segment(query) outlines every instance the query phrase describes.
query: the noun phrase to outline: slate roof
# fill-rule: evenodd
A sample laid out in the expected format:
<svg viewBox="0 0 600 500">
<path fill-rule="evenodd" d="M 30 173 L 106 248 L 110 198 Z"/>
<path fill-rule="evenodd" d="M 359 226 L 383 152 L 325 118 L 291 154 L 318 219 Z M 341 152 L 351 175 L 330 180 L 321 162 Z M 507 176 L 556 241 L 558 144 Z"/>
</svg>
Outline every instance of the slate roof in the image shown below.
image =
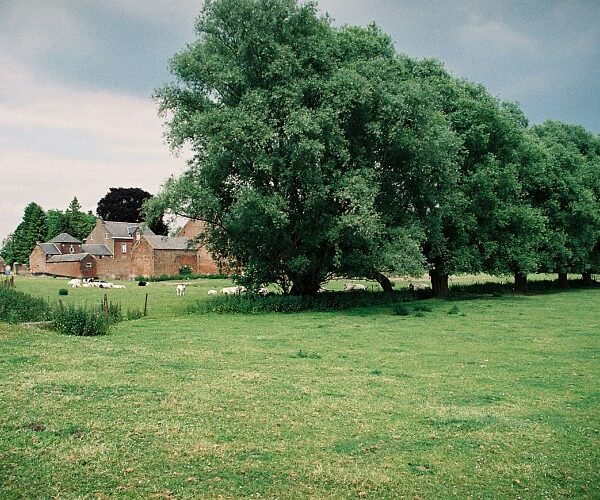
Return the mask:
<svg viewBox="0 0 600 500">
<path fill-rule="evenodd" d="M 40 243 L 39 245 L 45 255 L 60 255 L 61 253 L 59 249 L 57 248 L 55 244 L 51 243 Z"/>
<path fill-rule="evenodd" d="M 53 256 L 47 261 L 48 263 L 69 262 L 78 262 L 91 255 L 88 253 L 78 253 L 76 254 L 71 254 L 57 255 Z"/>
<path fill-rule="evenodd" d="M 70 243 L 81 244 L 82 242 L 67 233 L 61 233 L 47 242 L 48 243 Z"/>
<path fill-rule="evenodd" d="M 95 256 L 112 256 L 111 252 L 107 246 L 100 244 L 82 244 L 82 252 L 91 254 Z"/>
<path fill-rule="evenodd" d="M 198 245 L 189 246 L 190 239 L 179 237 L 168 237 L 152 235 L 145 235 L 144 237 L 148 242 L 153 249 L 158 250 L 194 250 Z"/>
<path fill-rule="evenodd" d="M 147 235 L 154 236 L 155 234 L 147 227 L 143 227 L 143 223 L 118 222 L 112 221 L 104 221 L 104 226 L 107 231 L 111 234 L 113 238 L 132 238 L 132 235 L 138 227 L 141 229 L 142 234 Z"/>
</svg>

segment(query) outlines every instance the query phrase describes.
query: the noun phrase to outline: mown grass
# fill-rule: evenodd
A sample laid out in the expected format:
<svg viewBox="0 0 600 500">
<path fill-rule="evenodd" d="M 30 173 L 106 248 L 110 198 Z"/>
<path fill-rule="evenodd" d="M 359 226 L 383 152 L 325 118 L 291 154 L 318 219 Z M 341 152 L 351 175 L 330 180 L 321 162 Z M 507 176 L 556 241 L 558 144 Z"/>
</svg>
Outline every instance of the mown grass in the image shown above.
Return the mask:
<svg viewBox="0 0 600 500">
<path fill-rule="evenodd" d="M 600 493 L 600 361 L 600 291 L 575 290 L 545 295 L 491 297 L 459 301 L 460 314 L 448 315 L 452 302 L 427 301 L 420 315 L 396 316 L 392 306 L 328 313 L 305 312 L 293 315 L 178 315 L 187 302 L 202 297 L 213 282 L 188 288 L 188 296 L 178 301 L 172 288 L 127 289 L 122 297 L 136 303 L 146 291 L 157 298 L 148 318 L 117 324 L 111 336 L 77 339 L 49 332 L 0 324 L 0 489 L 3 497 L 99 496 L 160 497 L 351 497 L 396 498 L 401 496 L 438 497 L 598 497 Z M 74 290 L 64 299 L 88 301 L 90 290 Z"/>
</svg>

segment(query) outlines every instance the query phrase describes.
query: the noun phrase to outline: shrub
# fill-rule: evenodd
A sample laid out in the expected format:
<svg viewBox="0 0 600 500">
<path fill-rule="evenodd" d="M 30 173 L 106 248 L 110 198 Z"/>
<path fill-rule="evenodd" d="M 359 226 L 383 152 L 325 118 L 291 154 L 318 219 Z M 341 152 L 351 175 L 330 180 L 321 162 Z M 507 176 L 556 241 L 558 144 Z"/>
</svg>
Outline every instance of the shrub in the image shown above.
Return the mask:
<svg viewBox="0 0 600 500">
<path fill-rule="evenodd" d="M 69 289 L 61 288 L 58 292 L 59 295 L 64 296 L 68 295 L 69 291 L 67 290 Z"/>
<path fill-rule="evenodd" d="M 304 311 L 334 311 L 360 307 L 367 307 L 380 306 L 413 301 L 414 299 L 407 289 L 391 293 L 358 291 L 350 293 L 344 292 L 332 292 L 324 293 L 313 296 L 292 296 L 276 295 L 262 296 L 253 294 L 216 297 L 210 301 L 199 301 L 188 306 L 188 313 L 217 313 L 221 314 L 232 313 L 267 313 L 271 312 L 284 313 L 294 313 Z"/>
<path fill-rule="evenodd" d="M 53 317 L 53 328 L 59 332 L 67 335 L 86 336 L 95 336 L 107 334 L 111 321 L 110 317 L 99 309 L 79 307 L 71 305 L 65 306 L 61 304 L 54 310 Z"/>
<path fill-rule="evenodd" d="M 399 304 L 394 307 L 394 314 L 398 316 L 409 316 L 410 314 L 410 309 L 404 305 L 403 304 Z"/>
<path fill-rule="evenodd" d="M 139 282 L 150 282 L 173 281 L 189 280 L 202 279 L 227 279 L 230 277 L 225 274 L 184 274 L 182 273 L 177 275 L 168 275 L 164 274 L 157 276 L 148 277 L 142 276 L 136 276 L 134 279 Z M 183 268 L 188 266 L 182 266 Z"/>
<path fill-rule="evenodd" d="M 458 306 L 456 305 L 455 305 L 451 307 L 448 312 L 449 315 L 456 315 L 460 313 L 460 310 Z"/>
<path fill-rule="evenodd" d="M 416 306 L 415 304 L 414 310 L 418 312 L 432 312 L 432 307 L 428 304 L 417 304 Z"/>
<path fill-rule="evenodd" d="M 48 303 L 43 299 L 26 294 L 7 287 L 0 287 L 0 321 L 11 323 L 45 321 L 51 317 L 51 309 Z"/>
<path fill-rule="evenodd" d="M 193 275 L 193 270 L 191 266 L 187 265 L 184 265 L 179 268 L 179 274 L 183 276 Z"/>
</svg>

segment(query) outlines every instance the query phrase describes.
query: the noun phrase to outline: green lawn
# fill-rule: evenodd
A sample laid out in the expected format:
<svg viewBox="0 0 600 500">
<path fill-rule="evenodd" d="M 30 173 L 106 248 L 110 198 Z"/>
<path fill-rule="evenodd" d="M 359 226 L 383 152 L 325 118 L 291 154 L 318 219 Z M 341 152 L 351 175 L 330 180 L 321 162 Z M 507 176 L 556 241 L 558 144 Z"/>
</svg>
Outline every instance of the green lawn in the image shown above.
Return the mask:
<svg viewBox="0 0 600 500">
<path fill-rule="evenodd" d="M 149 318 L 118 324 L 110 336 L 93 338 L 67 337 L 52 332 L 0 324 L 0 490 L 2 498 L 109 496 L 148 497 L 384 497 L 583 497 L 600 497 L 600 290 L 445 302 L 427 301 L 433 311 L 401 317 L 391 314 L 392 307 L 344 312 L 285 315 L 185 316 L 183 312 L 188 301 L 207 298 L 206 291 L 228 283 L 206 280 L 190 284 L 185 298 L 176 298 L 174 283 L 152 283 L 147 289 L 130 286 L 125 290 L 108 290 L 112 299 L 119 293 L 124 306 L 142 306 L 145 293 L 149 294 Z M 65 281 L 19 279 L 16 288 L 54 298 Z M 102 290 L 72 289 L 65 300 L 82 302 L 100 300 Z M 457 304 L 458 314 L 447 314 Z"/>
</svg>

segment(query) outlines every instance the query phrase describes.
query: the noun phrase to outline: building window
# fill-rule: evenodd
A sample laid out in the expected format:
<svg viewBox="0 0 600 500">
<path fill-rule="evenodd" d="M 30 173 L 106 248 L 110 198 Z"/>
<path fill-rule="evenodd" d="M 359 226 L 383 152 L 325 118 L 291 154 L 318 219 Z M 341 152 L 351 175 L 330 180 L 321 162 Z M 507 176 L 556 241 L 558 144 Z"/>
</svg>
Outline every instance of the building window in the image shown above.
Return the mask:
<svg viewBox="0 0 600 500">
<path fill-rule="evenodd" d="M 109 233 L 105 233 L 105 240 L 108 240 L 109 238 Z"/>
<path fill-rule="evenodd" d="M 140 234 L 138 231 L 136 234 L 136 240 L 138 240 L 139 242 L 140 238 Z"/>
<path fill-rule="evenodd" d="M 94 240 L 93 235 L 92 233 L 89 237 L 89 240 L 92 241 Z"/>
<path fill-rule="evenodd" d="M 127 253 L 127 245 L 126 243 L 122 243 L 121 246 L 122 253 Z"/>
<path fill-rule="evenodd" d="M 69 253 L 73 254 L 74 252 L 75 254 L 75 250 L 72 244 L 69 249 Z"/>
<path fill-rule="evenodd" d="M 92 262 L 88 262 L 87 264 L 86 262 L 86 267 L 87 269 L 91 269 L 92 267 Z"/>
</svg>

